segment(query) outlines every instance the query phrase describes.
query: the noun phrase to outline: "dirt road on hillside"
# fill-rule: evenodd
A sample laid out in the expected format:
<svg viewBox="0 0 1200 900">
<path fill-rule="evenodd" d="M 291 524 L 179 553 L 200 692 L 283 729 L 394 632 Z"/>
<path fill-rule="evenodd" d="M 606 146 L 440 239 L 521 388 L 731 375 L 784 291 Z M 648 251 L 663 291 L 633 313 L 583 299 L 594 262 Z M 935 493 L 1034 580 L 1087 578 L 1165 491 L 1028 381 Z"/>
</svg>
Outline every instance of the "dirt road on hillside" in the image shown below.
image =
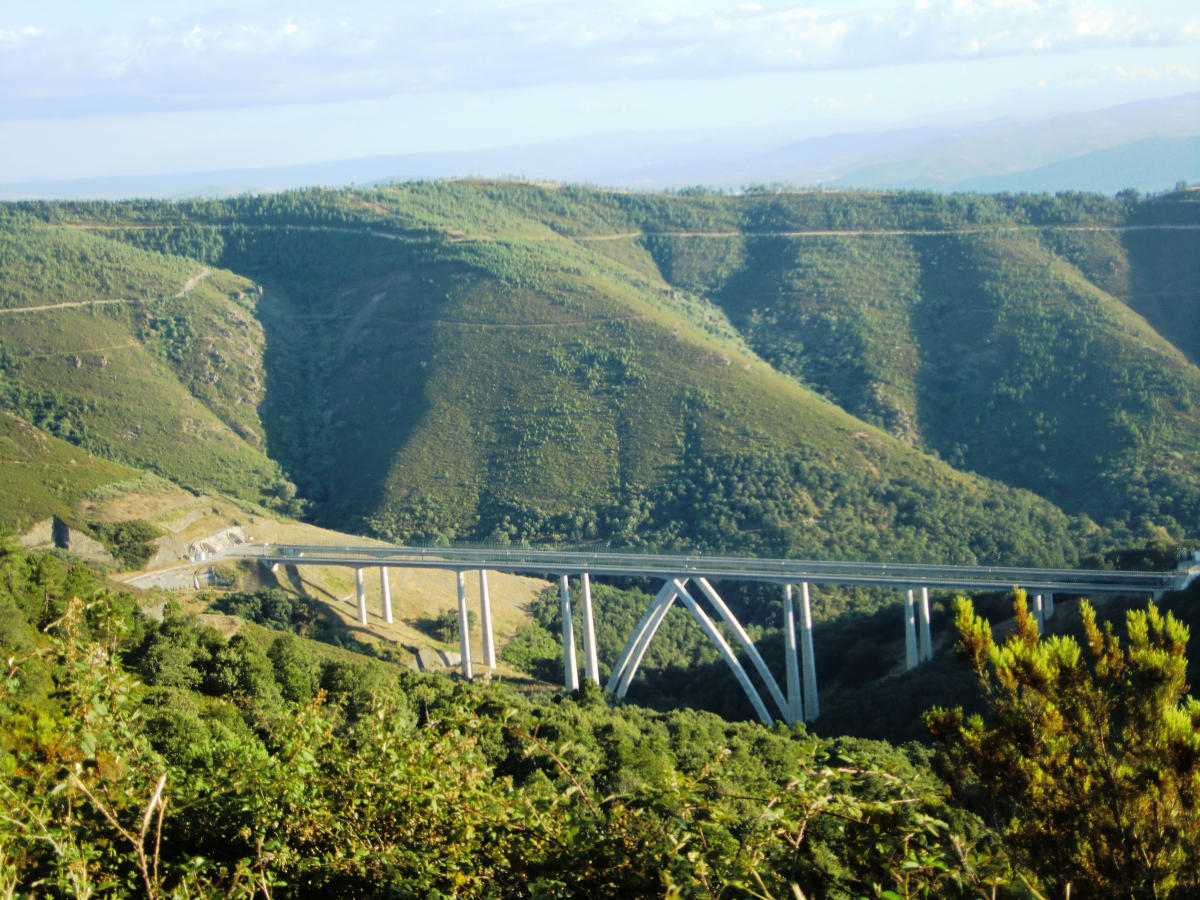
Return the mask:
<svg viewBox="0 0 1200 900">
<path fill-rule="evenodd" d="M 127 298 L 113 298 L 86 301 L 66 302 L 58 304 L 53 304 L 23 307 L 0 308 L 0 313 L 21 313 L 85 307 L 130 302 Z M 192 291 L 199 282 L 211 275 L 211 269 L 204 268 L 201 272 L 187 280 L 182 290 L 172 296 L 172 299 L 180 299 Z"/>
</svg>

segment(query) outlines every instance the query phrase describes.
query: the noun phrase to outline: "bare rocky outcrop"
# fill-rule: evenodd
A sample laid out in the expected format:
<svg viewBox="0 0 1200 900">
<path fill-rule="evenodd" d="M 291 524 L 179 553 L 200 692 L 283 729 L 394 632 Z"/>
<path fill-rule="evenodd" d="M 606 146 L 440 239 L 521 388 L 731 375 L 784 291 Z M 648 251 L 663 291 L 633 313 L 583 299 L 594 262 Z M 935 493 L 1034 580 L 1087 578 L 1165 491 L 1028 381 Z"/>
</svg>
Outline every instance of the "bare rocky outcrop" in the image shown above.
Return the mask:
<svg viewBox="0 0 1200 900">
<path fill-rule="evenodd" d="M 116 562 L 114 558 L 102 544 L 81 530 L 71 527 L 59 517 L 55 516 L 38 522 L 18 538 L 18 545 L 27 549 L 42 551 L 60 549 L 89 560 L 111 564 Z"/>
</svg>

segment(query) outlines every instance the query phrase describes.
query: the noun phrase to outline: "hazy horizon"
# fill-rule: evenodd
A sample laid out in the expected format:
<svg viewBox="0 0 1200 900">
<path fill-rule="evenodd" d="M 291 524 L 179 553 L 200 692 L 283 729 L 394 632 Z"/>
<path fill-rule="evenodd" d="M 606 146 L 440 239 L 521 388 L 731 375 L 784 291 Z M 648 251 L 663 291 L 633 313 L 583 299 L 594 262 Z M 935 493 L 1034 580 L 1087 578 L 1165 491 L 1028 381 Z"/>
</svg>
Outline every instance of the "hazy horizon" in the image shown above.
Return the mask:
<svg viewBox="0 0 1200 900">
<path fill-rule="evenodd" d="M 950 127 L 1008 118 L 1028 122 L 1192 92 L 1199 87 L 1200 12 L 1183 0 L 1042 0 L 864 0 L 807 7 L 791 2 L 693 3 L 459 2 L 439 6 L 273 2 L 226 9 L 208 0 L 128 1 L 99 8 L 78 2 L 15 0 L 0 10 L 0 119 L 8 139 L 0 144 L 0 183 L 247 170 L 396 155 L 467 153 L 626 133 L 669 140 L 683 132 L 744 132 L 748 145 L 772 130 L 791 142 L 843 133 L 882 132 L 923 125 Z"/>
</svg>

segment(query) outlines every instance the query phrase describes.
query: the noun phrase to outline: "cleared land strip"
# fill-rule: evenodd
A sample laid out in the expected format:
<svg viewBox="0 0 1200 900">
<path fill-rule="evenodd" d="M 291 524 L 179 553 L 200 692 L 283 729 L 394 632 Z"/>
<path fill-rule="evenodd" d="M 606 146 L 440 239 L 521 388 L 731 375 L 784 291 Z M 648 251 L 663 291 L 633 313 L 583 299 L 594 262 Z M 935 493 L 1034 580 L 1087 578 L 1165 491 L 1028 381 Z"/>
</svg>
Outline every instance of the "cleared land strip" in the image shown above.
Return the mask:
<svg viewBox="0 0 1200 900">
<path fill-rule="evenodd" d="M 0 313 L 22 313 L 53 310 L 132 302 L 126 298 L 112 298 L 110 299 L 103 299 L 80 301 L 24 307 L 14 307 L 0 308 Z M 205 268 L 198 274 L 188 279 L 182 290 L 172 296 L 172 299 L 179 299 L 191 292 L 200 281 L 211 275 L 211 269 Z"/>
<path fill-rule="evenodd" d="M 460 321 L 439 319 L 417 320 L 402 320 L 385 317 L 372 317 L 371 321 L 393 325 L 416 326 L 499 328 L 519 329 L 524 328 L 548 328 L 577 326 L 618 321 L 643 320 L 652 320 L 653 316 L 638 314 L 604 317 L 556 322 L 532 322 L 492 323 L 472 321 Z"/>
<path fill-rule="evenodd" d="M 755 232 L 743 231 L 701 232 L 653 232 L 639 231 L 619 233 L 609 235 L 581 236 L 567 239 L 582 241 L 605 241 L 655 236 L 661 237 L 731 238 L 846 236 L 850 237 L 889 236 L 942 236 L 964 234 L 983 234 L 1001 231 L 1026 231 L 1059 230 L 1084 232 L 1181 230 L 1186 231 L 1200 230 L 1200 225 L 1182 225 L 1158 224 L 1154 225 L 1001 225 L 952 229 L 816 230 Z M 550 241 L 556 238 L 543 238 Z"/>
</svg>

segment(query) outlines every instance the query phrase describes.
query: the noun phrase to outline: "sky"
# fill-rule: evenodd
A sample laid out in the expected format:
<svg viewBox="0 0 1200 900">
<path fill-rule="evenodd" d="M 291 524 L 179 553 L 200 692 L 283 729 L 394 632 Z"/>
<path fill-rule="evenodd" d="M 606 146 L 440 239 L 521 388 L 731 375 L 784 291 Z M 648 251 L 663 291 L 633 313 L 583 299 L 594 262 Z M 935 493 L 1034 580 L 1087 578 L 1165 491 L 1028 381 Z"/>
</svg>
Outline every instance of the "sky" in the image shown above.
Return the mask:
<svg viewBox="0 0 1200 900">
<path fill-rule="evenodd" d="M 605 132 L 782 127 L 799 137 L 910 124 L 1051 115 L 1200 90 L 1200 3 L 1190 0 L 831 0 L 820 3 L 684 0 L 493 2 L 489 0 L 225 4 L 208 0 L 6 0 L 0 7 L 0 182 L 248 168 L 398 153 L 480 149 Z"/>
</svg>

